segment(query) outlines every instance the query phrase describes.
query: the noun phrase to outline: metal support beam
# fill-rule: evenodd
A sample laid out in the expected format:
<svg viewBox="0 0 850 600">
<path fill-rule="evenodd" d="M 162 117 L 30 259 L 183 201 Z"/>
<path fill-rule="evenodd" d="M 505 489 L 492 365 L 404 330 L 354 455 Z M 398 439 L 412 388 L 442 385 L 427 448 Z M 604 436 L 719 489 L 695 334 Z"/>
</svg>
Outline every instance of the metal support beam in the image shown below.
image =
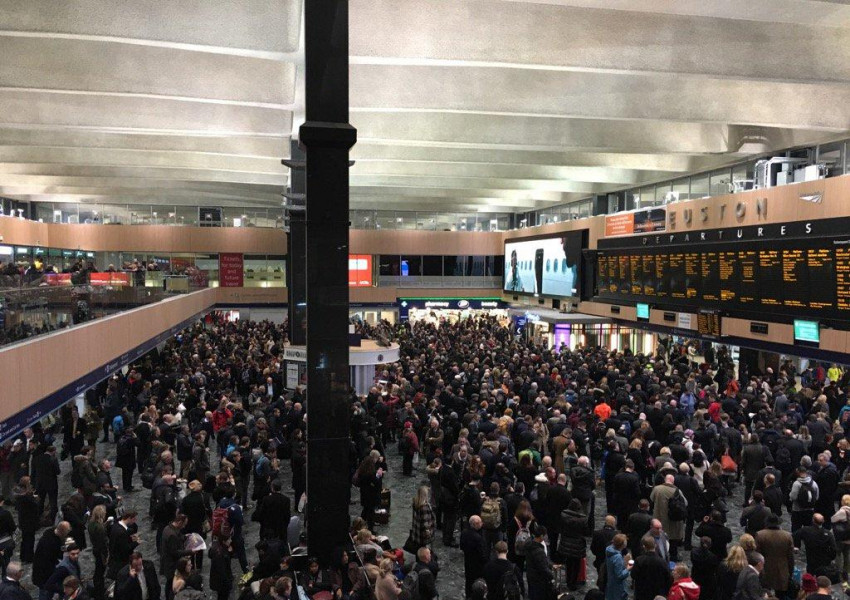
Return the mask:
<svg viewBox="0 0 850 600">
<path fill-rule="evenodd" d="M 289 339 L 293 345 L 306 345 L 306 221 L 304 211 L 298 210 L 288 211 L 289 223 L 289 232 L 287 238 L 287 247 L 288 253 L 287 268 Z M 291 144 L 291 169 L 291 185 L 290 194 L 294 197 L 305 195 L 306 183 L 305 156 L 297 141 L 293 140 Z"/>
<path fill-rule="evenodd" d="M 348 461 L 350 444 L 350 423 L 348 339 L 348 284 L 349 150 L 356 141 L 356 131 L 349 123 L 348 52 L 348 0 L 305 0 L 306 122 L 300 127 L 299 138 L 306 152 L 306 192 L 308 200 L 306 217 L 308 426 L 307 431 L 307 530 L 309 551 L 327 565 L 333 549 L 347 542 L 351 473 Z"/>
</svg>

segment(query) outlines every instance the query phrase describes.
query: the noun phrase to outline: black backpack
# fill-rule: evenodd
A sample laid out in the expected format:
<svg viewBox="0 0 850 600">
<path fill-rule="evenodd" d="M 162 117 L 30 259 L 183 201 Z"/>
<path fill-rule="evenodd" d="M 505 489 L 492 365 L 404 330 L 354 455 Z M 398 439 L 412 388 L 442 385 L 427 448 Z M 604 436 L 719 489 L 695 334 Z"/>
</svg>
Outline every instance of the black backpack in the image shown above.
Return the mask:
<svg viewBox="0 0 850 600">
<path fill-rule="evenodd" d="M 775 464 L 778 469 L 783 472 L 790 472 L 793 467 L 791 454 L 788 448 L 783 446 L 776 451 Z"/>
<path fill-rule="evenodd" d="M 420 600 L 421 596 L 419 588 L 419 572 L 414 568 L 406 575 L 402 581 L 402 587 L 407 593 L 409 600 Z"/>
<path fill-rule="evenodd" d="M 509 569 L 511 570 L 506 571 L 502 578 L 501 584 L 502 582 L 503 596 L 504 600 L 522 600 L 522 591 L 514 568 Z"/>
<path fill-rule="evenodd" d="M 681 491 L 677 489 L 673 496 L 668 499 L 667 510 L 668 508 L 668 519 L 672 522 L 684 521 L 687 516 L 687 502 Z"/>
<path fill-rule="evenodd" d="M 801 510 L 809 510 L 813 509 L 816 501 L 816 493 L 812 482 L 810 479 L 809 481 L 801 482 L 796 501 Z"/>
</svg>

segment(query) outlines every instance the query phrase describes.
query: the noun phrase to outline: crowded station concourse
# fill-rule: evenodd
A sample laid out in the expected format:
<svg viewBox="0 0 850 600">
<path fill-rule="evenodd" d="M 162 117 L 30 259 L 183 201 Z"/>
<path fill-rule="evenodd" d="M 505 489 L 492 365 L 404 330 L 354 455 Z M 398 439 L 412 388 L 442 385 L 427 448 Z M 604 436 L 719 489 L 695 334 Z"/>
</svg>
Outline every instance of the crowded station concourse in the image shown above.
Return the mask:
<svg viewBox="0 0 850 600">
<path fill-rule="evenodd" d="M 352 485 L 350 544 L 339 548 L 328 565 L 308 555 L 305 532 L 307 394 L 283 389 L 280 357 L 287 341 L 287 325 L 247 321 L 226 322 L 219 314 L 203 320 L 86 393 L 85 408 L 71 403 L 2 445 L 2 490 L 3 598 L 199 598 L 344 598 L 608 598 L 784 598 L 846 587 L 850 556 L 850 486 L 848 373 L 835 366 L 796 373 L 791 364 L 742 379 L 723 345 L 708 364 L 670 343 L 651 355 L 587 347 L 550 349 L 522 340 L 492 317 L 360 327 L 360 335 L 389 334 L 402 348 L 399 362 L 379 367 L 367 396 L 350 395 L 351 446 L 345 457 Z"/>
</svg>

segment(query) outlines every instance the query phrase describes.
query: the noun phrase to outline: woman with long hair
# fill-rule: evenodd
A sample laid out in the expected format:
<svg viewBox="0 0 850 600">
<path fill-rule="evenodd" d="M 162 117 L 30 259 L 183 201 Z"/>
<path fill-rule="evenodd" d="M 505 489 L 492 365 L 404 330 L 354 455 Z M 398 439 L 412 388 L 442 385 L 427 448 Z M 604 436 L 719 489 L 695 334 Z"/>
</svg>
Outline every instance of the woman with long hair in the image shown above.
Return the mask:
<svg viewBox="0 0 850 600">
<path fill-rule="evenodd" d="M 355 484 L 360 488 L 360 500 L 362 508 L 361 516 L 367 523 L 370 530 L 374 529 L 374 523 L 375 512 L 379 505 L 382 486 L 383 469 L 379 467 L 380 453 L 376 450 L 372 450 L 362 461 L 355 475 Z"/>
<path fill-rule="evenodd" d="M 106 520 L 107 514 L 105 506 L 101 504 L 96 506 L 92 510 L 87 526 L 87 530 L 91 541 L 93 557 L 95 564 L 95 569 L 93 577 L 94 595 L 94 600 L 101 600 L 104 598 L 105 586 L 105 576 L 108 554 L 109 536 L 106 527 Z"/>
<path fill-rule="evenodd" d="M 845 524 L 841 527 L 850 527 L 850 494 L 846 494 L 841 497 L 840 503 L 841 505 L 837 512 L 833 514 L 830 520 L 833 525 L 833 531 L 835 531 L 835 526 L 840 523 Z M 839 549 L 838 560 L 844 581 L 846 582 L 850 571 L 850 539 L 836 542 Z"/>
<path fill-rule="evenodd" d="M 434 511 L 430 499 L 430 491 L 428 486 L 423 485 L 419 487 L 412 501 L 412 523 L 410 532 L 411 548 L 417 550 L 422 547 L 431 544 L 434 538 L 436 521 Z"/>
<path fill-rule="evenodd" d="M 526 499 L 522 499 L 517 506 L 513 516 L 507 523 L 507 534 L 508 558 L 516 567 L 520 573 L 524 573 L 525 563 L 525 552 L 524 548 L 520 548 L 520 554 L 517 553 L 516 544 L 519 532 L 523 529 L 523 534 L 519 536 L 521 545 L 527 544 L 526 540 L 530 541 L 530 533 L 534 526 L 535 519 L 530 502 Z"/>
<path fill-rule="evenodd" d="M 721 562 L 718 570 L 717 585 L 717 600 L 732 600 L 735 595 L 739 575 L 748 566 L 748 562 L 746 552 L 740 545 L 736 544 L 730 548 L 726 559 Z"/>
<path fill-rule="evenodd" d="M 186 586 L 186 581 L 194 571 L 191 557 L 181 557 L 177 562 L 172 584 L 172 589 L 174 596 Z"/>
</svg>

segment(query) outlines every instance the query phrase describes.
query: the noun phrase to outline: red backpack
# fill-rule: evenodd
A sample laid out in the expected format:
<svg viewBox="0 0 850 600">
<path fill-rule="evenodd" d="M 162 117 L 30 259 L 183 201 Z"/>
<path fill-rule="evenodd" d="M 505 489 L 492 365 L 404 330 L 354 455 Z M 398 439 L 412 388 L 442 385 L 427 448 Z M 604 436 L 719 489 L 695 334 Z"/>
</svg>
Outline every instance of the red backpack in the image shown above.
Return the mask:
<svg viewBox="0 0 850 600">
<path fill-rule="evenodd" d="M 219 536 L 225 538 L 229 538 L 232 532 L 232 527 L 229 518 L 229 509 L 218 507 L 213 510 L 211 520 L 211 528 L 213 536 Z"/>
</svg>

